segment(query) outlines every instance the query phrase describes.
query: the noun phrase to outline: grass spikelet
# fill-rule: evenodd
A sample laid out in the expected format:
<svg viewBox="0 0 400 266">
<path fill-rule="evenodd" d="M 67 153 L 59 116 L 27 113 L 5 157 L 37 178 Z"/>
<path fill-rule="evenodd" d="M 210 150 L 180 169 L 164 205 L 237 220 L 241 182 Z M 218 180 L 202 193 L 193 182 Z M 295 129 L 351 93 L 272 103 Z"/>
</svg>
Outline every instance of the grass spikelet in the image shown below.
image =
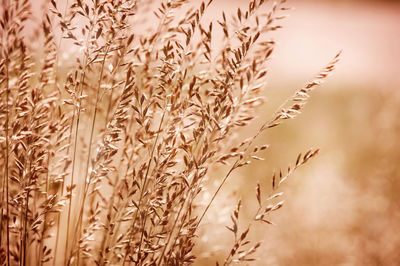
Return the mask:
<svg viewBox="0 0 400 266">
<path fill-rule="evenodd" d="M 312 81 L 286 101 L 253 135 L 237 144 L 234 133 L 256 121 L 256 110 L 264 101 L 261 93 L 268 76 L 268 66 L 275 44 L 269 35 L 280 28 L 279 22 L 288 10 L 283 0 L 272 5 L 262 0 L 251 0 L 246 8 L 238 9 L 231 15 L 223 13 L 218 20 L 205 24 L 204 19 L 213 4 L 212 0 L 192 4 L 185 0 L 170 0 L 157 3 L 148 1 L 68 0 L 64 11 L 55 0 L 46 4 L 32 40 L 27 37 L 25 26 L 35 20 L 28 0 L 2 0 L 0 27 L 1 44 L 0 51 L 0 143 L 1 147 L 0 162 L 3 170 L 0 183 L 1 201 L 0 262 L 4 265 L 187 265 L 196 262 L 197 256 L 193 250 L 196 244 L 200 225 L 219 192 L 234 171 L 249 164 L 254 160 L 264 160 L 259 153 L 270 145 L 254 146 L 255 140 L 262 132 L 298 115 L 308 100 L 310 92 L 325 79 L 337 63 L 339 55 Z M 234 243 L 223 263 L 227 265 L 252 262 L 262 242 L 250 243 L 248 237 L 252 222 L 259 221 L 270 224 L 269 214 L 283 207 L 283 201 L 274 202 L 283 195 L 276 191 L 292 172 L 315 156 L 319 150 L 310 150 L 297 158 L 297 163 L 272 178 L 274 193 L 264 200 L 261 186 L 257 184 L 256 197 L 259 208 L 249 226 L 241 228 L 239 222 L 241 200 L 231 216 L 233 225 L 227 227 L 234 235 Z M 202 204 L 199 198 L 208 190 L 206 184 L 214 177 L 213 170 L 222 164 L 227 166 L 227 175 L 216 180 L 218 185 L 208 202 Z M 157 25 L 152 27 L 147 18 L 154 15 Z M 223 43 L 222 49 L 214 48 L 217 41 Z M 141 26 L 150 26 L 145 32 L 140 31 Z"/>
</svg>

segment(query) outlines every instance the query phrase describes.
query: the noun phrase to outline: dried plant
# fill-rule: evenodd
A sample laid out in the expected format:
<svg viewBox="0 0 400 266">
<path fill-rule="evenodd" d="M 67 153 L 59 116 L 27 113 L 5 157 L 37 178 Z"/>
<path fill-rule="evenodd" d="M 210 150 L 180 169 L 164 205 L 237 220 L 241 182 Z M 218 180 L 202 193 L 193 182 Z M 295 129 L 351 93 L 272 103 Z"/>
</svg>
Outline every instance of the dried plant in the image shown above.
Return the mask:
<svg viewBox="0 0 400 266">
<path fill-rule="evenodd" d="M 280 28 L 279 23 L 287 9 L 284 0 L 273 4 L 266 13 L 267 0 L 251 0 L 246 9 L 237 9 L 237 13 L 230 17 L 223 13 L 220 20 L 205 24 L 203 18 L 212 1 L 191 4 L 184 0 L 168 0 L 160 4 L 149 1 L 70 0 L 65 6 L 52 0 L 45 6 L 43 16 L 32 37 L 26 35 L 33 31 L 24 27 L 36 23 L 28 0 L 2 0 L 1 17 L 0 77 L 1 175 L 1 210 L 0 255 L 1 265 L 85 265 L 92 263 L 100 265 L 184 265 L 193 263 L 197 257 L 192 250 L 196 242 L 199 226 L 214 200 L 233 171 L 261 158 L 256 155 L 269 146 L 254 147 L 254 140 L 263 132 L 300 113 L 309 96 L 310 91 L 332 71 L 338 56 L 310 83 L 295 93 L 251 138 L 238 142 L 232 134 L 255 119 L 256 107 L 264 101 L 260 93 L 265 84 L 268 64 L 275 42 L 270 39 L 270 33 Z M 239 204 L 232 217 L 233 227 L 228 227 L 235 235 L 234 245 L 223 264 L 250 261 L 261 243 L 246 249 L 248 228 L 241 235 L 238 228 Z M 220 184 L 207 204 L 198 203 L 199 196 L 206 191 L 211 170 L 221 164 L 229 165 L 226 176 L 217 180 Z M 261 189 L 257 184 L 258 210 L 253 221 L 269 222 L 267 215 L 282 206 L 282 202 L 270 205 L 281 193 L 273 194 L 263 203 Z M 299 156 L 294 167 L 272 179 L 274 191 L 294 170 L 316 155 L 318 151 L 310 150 L 303 156 Z M 158 5 L 154 12 L 159 24 L 154 28 L 145 18 L 152 14 L 154 5 Z M 222 42 L 222 48 L 215 49 L 216 42 Z M 182 19 L 175 16 L 184 12 Z M 149 25 L 151 29 L 142 32 Z"/>
</svg>

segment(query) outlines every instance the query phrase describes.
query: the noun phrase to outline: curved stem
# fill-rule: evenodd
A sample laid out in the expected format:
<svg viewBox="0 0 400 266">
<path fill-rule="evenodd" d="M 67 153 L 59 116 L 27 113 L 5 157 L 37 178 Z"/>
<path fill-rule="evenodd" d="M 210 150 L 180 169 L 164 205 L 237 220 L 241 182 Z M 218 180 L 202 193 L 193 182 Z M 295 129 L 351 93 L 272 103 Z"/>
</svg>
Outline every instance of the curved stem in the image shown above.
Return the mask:
<svg viewBox="0 0 400 266">
<path fill-rule="evenodd" d="M 58 248 L 60 231 L 61 215 L 61 213 L 57 213 L 57 228 L 55 244 L 54 252 L 53 265 L 54 266 L 56 265 L 56 261 Z M 55 64 L 55 88 L 57 88 L 57 83 L 59 70 L 58 66 L 59 60 L 59 54 L 58 52 L 56 57 Z M 69 136 L 67 152 L 67 155 L 69 155 L 70 147 L 72 139 L 72 132 L 73 126 L 71 125 Z M 64 183 L 64 178 L 62 178 L 61 187 L 61 195 L 62 197 L 64 193 L 65 181 Z M 68 9 L 69 1 L 70 0 L 66 0 L 66 2 L 64 10 L 64 17 L 66 14 Z M 63 38 L 61 37 L 60 37 L 57 50 L 60 51 L 61 49 L 62 42 Z M 71 124 L 74 120 L 74 115 L 73 115 Z"/>
<path fill-rule="evenodd" d="M 89 142 L 88 152 L 86 165 L 85 178 L 84 188 L 85 194 L 83 195 L 82 204 L 80 210 L 79 218 L 77 226 L 78 229 L 75 234 L 76 236 L 76 233 L 80 234 L 76 237 L 79 238 L 81 235 L 83 214 L 86 200 L 86 196 L 88 189 L 89 183 L 88 178 L 91 153 L 91 148 L 93 140 L 94 131 L 98 108 L 100 92 L 101 84 L 102 79 L 104 71 L 104 67 L 107 55 L 108 55 L 109 47 L 107 46 L 102 63 L 99 79 L 97 90 L 96 101 L 94 109 L 94 112 L 92 120 L 91 130 Z M 77 265 L 79 265 L 80 257 L 80 250 L 78 249 L 77 261 Z"/>
<path fill-rule="evenodd" d="M 4 168 L 5 173 L 4 175 L 6 186 L 6 211 L 7 215 L 6 222 L 6 229 L 7 253 L 7 265 L 10 265 L 10 236 L 9 221 L 10 217 L 9 208 L 9 185 L 8 181 L 9 177 L 8 169 L 9 165 L 9 131 L 8 133 L 9 125 L 9 105 L 8 107 L 9 99 L 9 65 L 8 50 L 6 53 L 6 109 L 6 120 L 5 124 L 6 136 L 6 154 L 5 158 L 6 162 L 5 169 Z M 8 35 L 7 38 L 8 40 Z"/>
<path fill-rule="evenodd" d="M 82 110 L 81 105 L 82 101 L 81 97 L 79 97 L 78 106 L 76 113 L 76 123 L 73 153 L 72 167 L 71 174 L 71 179 L 70 184 L 71 194 L 69 200 L 68 212 L 66 241 L 65 250 L 64 260 L 64 264 L 70 264 L 67 262 L 68 246 L 68 238 L 70 227 L 71 218 L 72 200 L 72 188 L 74 183 L 74 179 L 76 163 L 76 156 L 78 139 L 80 120 L 80 115 Z M 79 96 L 81 96 L 82 96 L 84 83 L 85 83 L 87 64 L 88 62 L 89 38 L 93 29 L 93 25 L 92 25 L 87 36 L 86 42 L 86 46 L 85 59 L 84 66 L 81 73 L 80 88 Z M 71 247 L 71 251 L 72 249 L 74 247 Z"/>
<path fill-rule="evenodd" d="M 166 108 L 165 106 L 163 114 L 161 118 L 157 133 L 150 156 L 143 183 L 141 193 L 139 199 L 138 205 L 138 209 L 136 212 L 130 228 L 130 233 L 129 240 L 126 247 L 126 252 L 124 256 L 123 262 L 123 266 L 124 266 L 129 252 L 130 246 L 133 236 L 133 231 L 137 216 L 140 211 L 140 209 L 144 194 L 145 190 L 146 190 L 149 172 L 152 160 L 156 147 L 160 133 L 164 119 L 166 112 Z M 143 237 L 144 229 L 143 227 L 141 239 Z M 139 248 L 138 257 L 139 255 L 141 246 L 140 244 Z"/>
</svg>

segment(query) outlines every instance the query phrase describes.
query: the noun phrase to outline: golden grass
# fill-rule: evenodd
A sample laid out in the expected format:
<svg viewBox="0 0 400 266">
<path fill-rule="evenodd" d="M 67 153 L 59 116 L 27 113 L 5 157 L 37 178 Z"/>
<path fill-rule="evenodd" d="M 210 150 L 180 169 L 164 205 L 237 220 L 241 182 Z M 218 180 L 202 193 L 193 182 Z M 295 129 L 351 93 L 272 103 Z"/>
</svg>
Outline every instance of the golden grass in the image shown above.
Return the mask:
<svg viewBox="0 0 400 266">
<path fill-rule="evenodd" d="M 202 2 L 194 8 L 185 0 L 165 1 L 153 11 L 150 1 L 70 1 L 64 10 L 53 0 L 46 9 L 33 41 L 23 36 L 25 24 L 33 22 L 29 1 L 3 1 L 1 13 L 0 110 L 2 152 L 0 158 L 3 171 L 1 182 L 1 243 L 0 258 L 3 265 L 86 265 L 90 263 L 102 265 L 184 265 L 193 263 L 197 256 L 191 251 L 195 245 L 199 226 L 214 200 L 233 171 L 261 158 L 257 154 L 269 146 L 254 147 L 254 140 L 263 132 L 299 114 L 313 89 L 333 70 L 339 55 L 311 82 L 297 91 L 247 140 L 236 142 L 232 134 L 254 120 L 256 107 L 264 101 L 259 94 L 265 84 L 268 64 L 275 42 L 268 39 L 270 33 L 280 28 L 278 23 L 286 9 L 284 0 L 274 4 L 265 13 L 266 0 L 250 0 L 247 9 L 239 9 L 232 17 L 223 13 L 220 19 L 204 26 L 202 19 L 212 2 Z M 299 155 L 293 167 L 272 176 L 273 193 L 264 198 L 260 185 L 256 186 L 256 197 L 259 207 L 253 222 L 268 222 L 269 214 L 281 207 L 279 185 L 297 168 L 316 155 L 319 150 L 310 150 L 303 155 Z M 227 228 L 234 233 L 235 240 L 223 264 L 252 261 L 260 243 L 251 244 L 246 238 L 251 226 L 242 231 L 238 228 L 239 203 L 232 217 L 233 226 Z M 229 165 L 227 174 L 219 180 L 219 185 L 207 204 L 198 204 L 199 196 L 207 190 L 205 184 L 211 177 L 210 170 L 221 164 Z M 147 23 L 143 19 L 153 12 L 158 19 L 158 26 L 143 33 L 134 30 Z M 67 60 L 62 59 L 62 46 L 77 47 Z M 222 31 L 223 39 L 214 41 L 217 26 Z M 224 43 L 220 50 L 213 49 L 216 41 Z M 175 15 L 185 11 L 185 15 L 181 20 Z M 59 30 L 63 39 L 57 39 Z"/>
</svg>

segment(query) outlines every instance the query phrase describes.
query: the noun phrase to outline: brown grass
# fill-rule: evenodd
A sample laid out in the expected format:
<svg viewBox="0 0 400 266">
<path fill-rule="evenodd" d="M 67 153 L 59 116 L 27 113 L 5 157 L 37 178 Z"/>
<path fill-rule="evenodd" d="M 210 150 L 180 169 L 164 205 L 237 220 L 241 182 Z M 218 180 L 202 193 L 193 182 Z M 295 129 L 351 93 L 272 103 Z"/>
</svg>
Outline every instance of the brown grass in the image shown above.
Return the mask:
<svg viewBox="0 0 400 266">
<path fill-rule="evenodd" d="M 153 10 L 152 1 L 68 1 L 65 10 L 53 0 L 44 10 L 43 17 L 32 38 L 26 37 L 25 25 L 36 22 L 31 13 L 29 1 L 3 1 L 1 10 L 0 115 L 2 152 L 0 158 L 3 171 L 1 181 L 1 265 L 85 265 L 92 263 L 99 265 L 184 265 L 193 263 L 197 256 L 191 251 L 196 243 L 199 226 L 214 200 L 233 171 L 261 158 L 257 154 L 269 146 L 255 147 L 253 142 L 262 132 L 298 115 L 307 101 L 310 92 L 334 69 L 338 56 L 311 82 L 297 91 L 260 128 L 253 136 L 243 141 L 236 141 L 234 133 L 254 120 L 256 107 L 264 101 L 259 94 L 265 84 L 268 64 L 275 42 L 269 39 L 270 33 L 280 28 L 278 23 L 287 9 L 283 0 L 274 4 L 265 12 L 268 3 L 262 0 L 249 1 L 248 9 L 240 9 L 232 16 L 223 13 L 220 19 L 206 25 L 202 20 L 212 1 L 199 3 L 194 8 L 184 0 L 165 1 Z M 295 170 L 317 154 L 319 150 L 311 150 L 297 157 L 295 165 L 272 176 L 272 195 L 264 197 L 259 184 L 255 190 L 259 208 L 252 221 L 270 223 L 268 215 L 282 206 L 283 201 L 275 202 L 283 194 L 276 192 L 280 184 Z M 260 243 L 251 244 L 246 238 L 251 226 L 240 232 L 238 222 L 240 201 L 232 217 L 233 226 L 228 228 L 236 238 L 223 264 L 252 261 Z M 206 204 L 198 203 L 199 195 L 205 192 L 211 171 L 221 164 L 228 164 L 228 171 Z M 153 11 L 159 25 L 142 33 L 140 29 L 150 24 L 145 20 Z M 66 60 L 61 56 L 65 47 L 73 47 Z M 221 49 L 213 49 L 216 41 L 224 43 Z M 222 31 L 222 36 L 219 40 L 214 31 Z M 185 11 L 182 19 L 175 15 Z"/>
</svg>

